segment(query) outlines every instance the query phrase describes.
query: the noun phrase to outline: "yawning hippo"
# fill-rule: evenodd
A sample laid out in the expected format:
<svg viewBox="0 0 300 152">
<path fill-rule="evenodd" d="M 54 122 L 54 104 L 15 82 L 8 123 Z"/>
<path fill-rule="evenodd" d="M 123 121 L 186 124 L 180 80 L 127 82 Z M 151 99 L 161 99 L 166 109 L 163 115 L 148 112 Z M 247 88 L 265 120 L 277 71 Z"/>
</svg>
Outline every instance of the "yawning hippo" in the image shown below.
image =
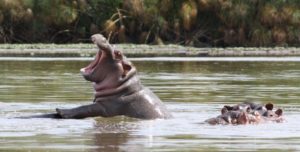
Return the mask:
<svg viewBox="0 0 300 152">
<path fill-rule="evenodd" d="M 110 117 L 120 115 L 124 115 L 130 117 L 145 119 L 165 118 L 169 118 L 172 116 L 158 97 L 150 90 L 142 85 L 137 75 L 136 69 L 131 62 L 127 60 L 123 54 L 119 51 L 114 50 L 114 49 L 103 36 L 99 34 L 96 34 L 91 37 L 93 43 L 97 45 L 99 49 L 94 60 L 86 67 L 80 70 L 84 78 L 89 81 L 93 82 L 93 86 L 95 91 L 95 97 L 93 103 L 89 105 L 86 105 L 71 109 L 62 109 L 58 108 L 56 109 L 57 115 L 63 118 L 79 119 L 82 118 L 99 116 L 106 117 Z"/>
</svg>

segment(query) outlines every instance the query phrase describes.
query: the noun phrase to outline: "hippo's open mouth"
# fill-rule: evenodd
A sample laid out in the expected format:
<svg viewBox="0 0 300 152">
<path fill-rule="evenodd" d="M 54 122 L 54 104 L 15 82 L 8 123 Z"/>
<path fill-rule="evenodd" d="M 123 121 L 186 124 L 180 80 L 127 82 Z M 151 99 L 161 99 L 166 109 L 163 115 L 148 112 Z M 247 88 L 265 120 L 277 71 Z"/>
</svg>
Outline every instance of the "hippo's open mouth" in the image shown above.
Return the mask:
<svg viewBox="0 0 300 152">
<path fill-rule="evenodd" d="M 83 75 L 87 75 L 91 74 L 99 63 L 101 62 L 102 58 L 102 51 L 98 51 L 96 55 L 94 60 L 87 66 L 83 68 L 80 69 L 80 71 Z"/>
</svg>

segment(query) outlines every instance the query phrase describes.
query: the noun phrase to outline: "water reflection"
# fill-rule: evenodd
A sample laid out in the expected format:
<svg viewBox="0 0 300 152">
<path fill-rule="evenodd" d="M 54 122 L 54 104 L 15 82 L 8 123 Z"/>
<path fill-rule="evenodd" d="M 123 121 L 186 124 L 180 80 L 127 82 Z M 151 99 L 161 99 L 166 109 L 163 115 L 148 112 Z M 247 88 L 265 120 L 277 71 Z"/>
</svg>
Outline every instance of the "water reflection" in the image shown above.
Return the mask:
<svg viewBox="0 0 300 152">
<path fill-rule="evenodd" d="M 129 134 L 127 133 L 97 133 L 96 135 L 95 133 L 95 137 L 94 141 L 98 148 L 97 148 L 91 151 L 99 152 L 97 151 L 104 151 L 117 152 L 122 150 L 121 146 L 127 142 Z"/>
<path fill-rule="evenodd" d="M 161 97 L 173 114 L 175 119 L 165 120 L 141 120 L 124 117 L 104 118 L 91 118 L 82 120 L 24 119 L 11 119 L 12 117 L 52 112 L 57 107 L 71 108 L 92 102 L 93 96 L 93 91 L 90 83 L 85 81 L 79 73 L 79 69 L 90 62 L 85 59 L 76 61 L 50 60 L 30 61 L 0 60 L 0 151 L 136 151 L 263 151 L 282 150 L 300 151 L 300 133 L 299 125 L 300 107 L 299 101 L 300 95 L 300 77 L 300 62 L 296 61 L 274 62 L 252 62 L 236 61 L 232 62 L 224 61 L 180 61 L 176 60 L 161 61 L 142 61 L 138 59 L 133 59 L 143 83 L 150 88 Z M 270 124 L 239 126 L 212 126 L 201 123 L 206 119 L 218 115 L 223 104 L 234 104 L 248 99 L 256 101 L 266 102 L 273 101 L 278 107 L 283 109 L 287 122 L 280 124 Z"/>
<path fill-rule="evenodd" d="M 142 147 L 137 145 L 131 146 L 125 146 L 123 145 L 127 145 L 128 141 L 133 139 L 135 138 L 131 136 L 131 131 L 140 129 L 138 125 L 139 121 L 140 120 L 119 116 L 119 117 L 115 117 L 110 119 L 104 118 L 100 118 L 96 119 L 96 123 L 94 123 L 93 135 L 94 137 L 93 142 L 94 140 L 94 145 L 98 148 L 96 148 L 91 151 L 112 151 L 110 152 L 125 151 L 130 147 L 133 150 L 138 151 L 142 150 Z"/>
</svg>

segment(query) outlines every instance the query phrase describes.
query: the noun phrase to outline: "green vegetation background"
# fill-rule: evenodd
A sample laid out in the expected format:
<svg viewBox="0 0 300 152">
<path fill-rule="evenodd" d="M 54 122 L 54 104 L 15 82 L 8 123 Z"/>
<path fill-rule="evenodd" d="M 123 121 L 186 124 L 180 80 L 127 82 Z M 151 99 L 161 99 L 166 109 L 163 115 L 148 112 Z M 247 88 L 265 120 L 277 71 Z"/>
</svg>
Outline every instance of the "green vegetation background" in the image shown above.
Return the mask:
<svg viewBox="0 0 300 152">
<path fill-rule="evenodd" d="M 91 34 L 97 33 L 101 33 L 108 37 L 112 43 L 165 44 L 179 44 L 199 47 L 218 46 L 247 46 L 256 47 L 263 46 L 267 47 L 274 46 L 300 46 L 300 0 L 0 0 L 0 43 L 70 43 L 87 42 Z"/>
</svg>

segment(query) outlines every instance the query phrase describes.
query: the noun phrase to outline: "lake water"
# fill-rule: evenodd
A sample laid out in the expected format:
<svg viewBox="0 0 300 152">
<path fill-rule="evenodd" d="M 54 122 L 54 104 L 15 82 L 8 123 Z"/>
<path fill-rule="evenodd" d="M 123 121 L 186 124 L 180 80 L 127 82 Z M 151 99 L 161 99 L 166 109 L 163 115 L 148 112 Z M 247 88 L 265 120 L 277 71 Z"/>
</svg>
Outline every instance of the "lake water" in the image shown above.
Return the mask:
<svg viewBox="0 0 300 152">
<path fill-rule="evenodd" d="M 15 119 L 11 117 L 53 112 L 56 107 L 69 108 L 91 103 L 93 98 L 93 90 L 90 82 L 85 81 L 79 73 L 79 68 L 86 66 L 92 58 L 0 58 L 0 151 L 10 152 L 21 151 L 92 151 L 158 151 L 267 151 L 300 151 L 300 76 L 300 58 L 135 58 L 131 59 L 136 66 L 143 84 L 152 89 L 164 102 L 173 114 L 175 118 L 167 120 L 140 120 L 121 116 L 110 118 L 91 118 L 79 120 L 29 119 Z M 270 123 L 255 125 L 217 125 L 213 126 L 202 123 L 205 119 L 217 116 L 224 104 L 234 104 L 249 100 L 261 103 L 273 102 L 276 107 L 284 109 L 285 123 Z"/>
</svg>

